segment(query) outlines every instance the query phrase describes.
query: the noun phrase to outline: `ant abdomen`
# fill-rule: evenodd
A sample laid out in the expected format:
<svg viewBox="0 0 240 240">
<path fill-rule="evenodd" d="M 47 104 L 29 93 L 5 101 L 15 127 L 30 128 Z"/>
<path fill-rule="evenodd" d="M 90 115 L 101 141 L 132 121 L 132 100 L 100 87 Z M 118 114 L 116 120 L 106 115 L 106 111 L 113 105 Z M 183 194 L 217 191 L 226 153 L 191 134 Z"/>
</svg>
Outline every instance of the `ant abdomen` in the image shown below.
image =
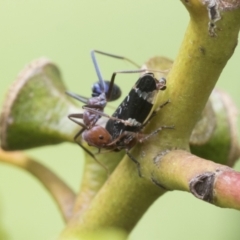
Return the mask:
<svg viewBox="0 0 240 240">
<path fill-rule="evenodd" d="M 113 101 L 118 99 L 121 95 L 121 91 L 120 87 L 119 87 L 115 84 L 113 84 L 113 85 L 110 97 L 108 100 L 109 101 Z M 100 95 L 102 92 L 100 84 L 100 82 L 97 82 L 93 84 L 92 89 L 92 97 L 96 97 Z M 107 94 L 109 90 L 110 81 L 104 81 L 105 85 L 105 94 Z"/>
</svg>

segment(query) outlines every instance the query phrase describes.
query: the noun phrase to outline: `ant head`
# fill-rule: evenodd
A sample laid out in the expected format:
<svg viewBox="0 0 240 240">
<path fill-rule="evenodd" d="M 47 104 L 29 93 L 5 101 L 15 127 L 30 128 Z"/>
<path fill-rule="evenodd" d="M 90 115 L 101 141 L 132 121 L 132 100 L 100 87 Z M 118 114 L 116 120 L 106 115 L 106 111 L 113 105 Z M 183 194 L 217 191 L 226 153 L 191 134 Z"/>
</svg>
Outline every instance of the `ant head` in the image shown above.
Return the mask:
<svg viewBox="0 0 240 240">
<path fill-rule="evenodd" d="M 82 135 L 83 139 L 91 146 L 94 146 L 98 148 L 106 147 L 107 144 L 111 143 L 112 139 L 112 137 L 106 129 L 98 125 L 96 125 L 91 128 L 92 129 L 86 130 L 84 131 Z"/>
</svg>

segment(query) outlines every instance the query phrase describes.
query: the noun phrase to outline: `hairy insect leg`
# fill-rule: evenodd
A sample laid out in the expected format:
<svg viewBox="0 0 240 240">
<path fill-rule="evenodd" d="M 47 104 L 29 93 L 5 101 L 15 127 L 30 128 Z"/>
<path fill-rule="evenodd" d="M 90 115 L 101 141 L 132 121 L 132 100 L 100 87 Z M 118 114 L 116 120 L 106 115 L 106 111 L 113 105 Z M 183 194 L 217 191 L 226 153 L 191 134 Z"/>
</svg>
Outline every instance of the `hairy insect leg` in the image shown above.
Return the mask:
<svg viewBox="0 0 240 240">
<path fill-rule="evenodd" d="M 169 98 L 168 100 L 156 108 L 152 113 L 145 123 L 141 125 L 140 129 L 144 128 L 151 120 L 152 118 L 156 116 L 157 112 L 164 107 L 169 103 L 170 103 L 170 102 Z"/>
<path fill-rule="evenodd" d="M 72 114 L 68 115 L 68 118 L 75 123 L 81 126 L 82 127 L 84 128 L 82 129 L 87 129 L 86 125 L 85 124 L 74 119 L 74 118 L 81 119 L 83 118 L 83 114 L 82 113 L 78 113 L 76 114 Z"/>
<path fill-rule="evenodd" d="M 147 140 L 151 137 L 155 135 L 159 132 L 163 130 L 164 129 L 174 129 L 174 126 L 162 126 L 160 127 L 154 131 L 149 134 L 145 135 L 146 136 L 142 136 L 136 140 L 139 140 L 137 141 L 141 143 Z"/>
<path fill-rule="evenodd" d="M 92 52 L 100 54 L 111 57 L 119 59 L 124 60 L 132 64 L 138 68 L 140 68 L 140 65 L 139 65 L 133 61 L 128 58 L 126 58 L 126 57 L 113 54 L 107 53 L 102 51 L 96 50 L 92 50 Z"/>
<path fill-rule="evenodd" d="M 163 103 L 154 110 L 155 113 L 156 111 L 156 113 L 161 109 L 167 105 L 169 102 L 170 104 L 170 100 L 169 99 Z"/>
<path fill-rule="evenodd" d="M 137 165 L 138 173 L 139 177 L 142 177 L 141 171 L 140 168 L 141 168 L 140 164 L 130 153 L 128 149 L 126 149 L 126 153 L 131 160 Z"/>
<path fill-rule="evenodd" d="M 88 105 L 84 106 L 83 105 L 83 109 L 84 109 L 92 113 L 106 117 L 115 121 L 123 123 L 126 126 L 134 126 L 134 124 L 127 120 L 125 120 L 111 116 L 107 114 L 96 109 L 90 108 L 86 106 Z"/>
</svg>

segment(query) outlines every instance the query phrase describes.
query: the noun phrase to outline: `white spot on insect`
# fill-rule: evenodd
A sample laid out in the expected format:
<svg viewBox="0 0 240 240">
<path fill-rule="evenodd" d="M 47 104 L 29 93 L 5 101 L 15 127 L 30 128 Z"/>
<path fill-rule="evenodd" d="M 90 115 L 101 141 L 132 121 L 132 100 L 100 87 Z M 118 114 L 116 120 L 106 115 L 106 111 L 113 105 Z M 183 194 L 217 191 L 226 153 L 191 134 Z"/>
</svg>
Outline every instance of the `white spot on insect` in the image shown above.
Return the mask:
<svg viewBox="0 0 240 240">
<path fill-rule="evenodd" d="M 119 113 L 120 115 L 122 111 L 122 107 L 119 107 Z"/>
<path fill-rule="evenodd" d="M 129 101 L 130 97 L 128 94 L 127 99 L 127 103 Z"/>
<path fill-rule="evenodd" d="M 139 126 L 143 125 L 136 120 L 136 119 L 129 118 L 129 119 L 125 121 L 131 126 Z"/>
<path fill-rule="evenodd" d="M 156 90 L 155 90 L 151 92 L 143 92 L 138 89 L 139 88 L 135 88 L 134 87 L 135 91 L 140 98 L 142 98 L 150 103 L 154 102 L 153 101 L 153 99 L 156 94 Z"/>
</svg>

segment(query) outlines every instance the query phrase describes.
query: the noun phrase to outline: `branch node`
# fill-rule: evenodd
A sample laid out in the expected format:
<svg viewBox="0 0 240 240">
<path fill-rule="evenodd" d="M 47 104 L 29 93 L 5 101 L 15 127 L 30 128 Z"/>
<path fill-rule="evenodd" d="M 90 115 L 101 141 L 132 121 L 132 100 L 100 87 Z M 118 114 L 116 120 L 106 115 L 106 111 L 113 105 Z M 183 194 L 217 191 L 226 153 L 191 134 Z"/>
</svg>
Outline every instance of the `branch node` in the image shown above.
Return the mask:
<svg viewBox="0 0 240 240">
<path fill-rule="evenodd" d="M 217 35 L 215 31 L 216 29 L 217 28 L 215 23 L 221 19 L 221 15 L 220 14 L 218 2 L 215 0 L 211 0 L 206 2 L 207 6 L 208 15 L 210 22 L 209 20 L 208 27 L 209 35 L 212 37 L 217 37 Z"/>
<path fill-rule="evenodd" d="M 158 164 L 163 157 L 171 151 L 169 149 L 165 149 L 167 150 L 162 151 L 155 156 L 153 160 L 154 164 L 157 165 L 158 165 Z"/>
<path fill-rule="evenodd" d="M 206 172 L 204 173 L 199 175 L 193 178 L 190 182 L 190 192 L 196 197 L 203 200 L 208 202 L 211 203 L 213 202 L 213 189 L 215 178 L 215 173 L 213 172 Z"/>
</svg>

